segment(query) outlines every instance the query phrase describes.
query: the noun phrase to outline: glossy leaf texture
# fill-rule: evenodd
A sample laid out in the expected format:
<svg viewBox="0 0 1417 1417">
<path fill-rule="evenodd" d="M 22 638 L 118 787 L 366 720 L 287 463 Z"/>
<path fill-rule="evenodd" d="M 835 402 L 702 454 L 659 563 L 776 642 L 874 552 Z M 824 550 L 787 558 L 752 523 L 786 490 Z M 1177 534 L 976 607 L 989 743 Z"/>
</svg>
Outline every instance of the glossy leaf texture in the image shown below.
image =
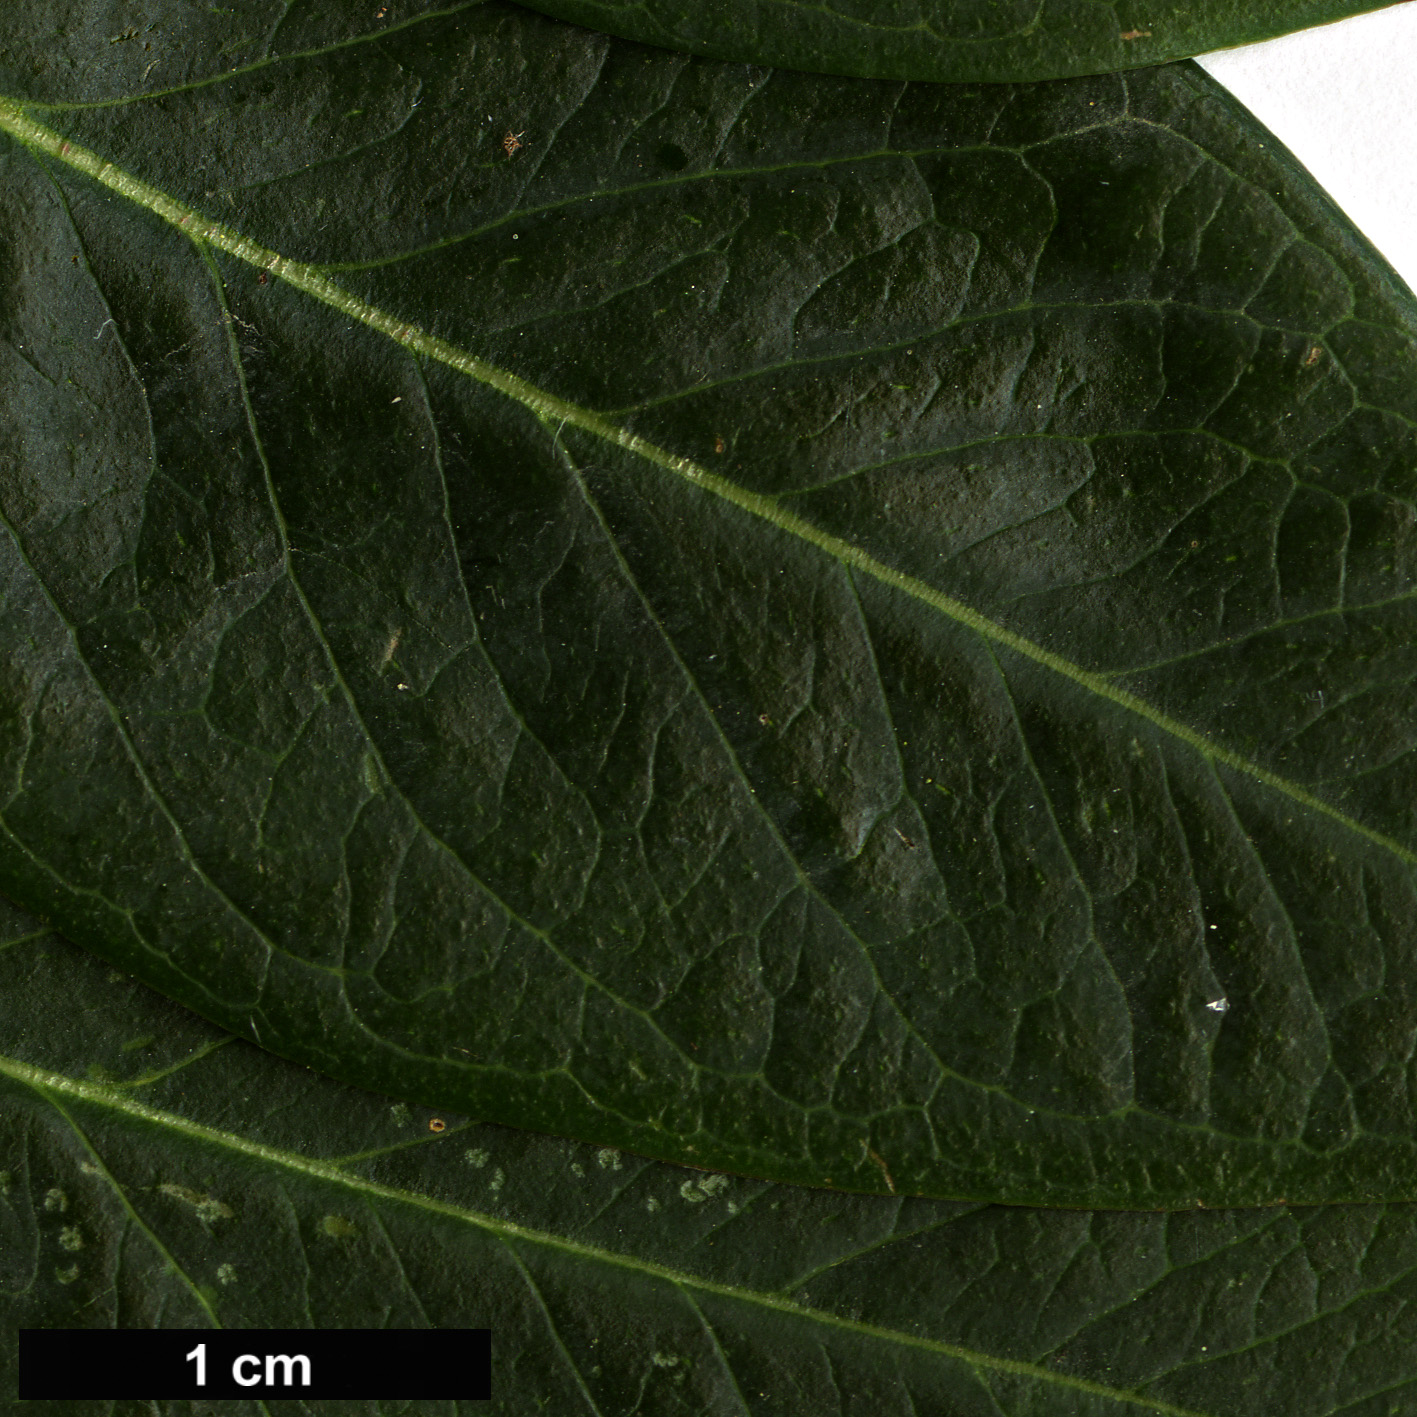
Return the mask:
<svg viewBox="0 0 1417 1417">
<path fill-rule="evenodd" d="M 1406 1205 L 1179 1213 L 1045 1211 L 805 1190 L 654 1163 L 620 1152 L 430 1113 L 337 1084 L 225 1034 L 53 935 L 30 935 L 0 951 L 0 1339 L 0 1402 L 14 1401 L 14 1336 L 20 1327 L 492 1327 L 495 1401 L 467 1413 L 814 1414 L 1076 1414 L 1080 1417 L 1218 1417 L 1280 1411 L 1299 1417 L 1386 1417 L 1412 1411 L 1417 1345 L 1412 1271 L 1417 1262 L 1417 1208 Z M 320 1404 L 336 1416 L 408 1411 L 401 1403 Z M 112 1404 L 73 1403 L 64 1417 L 108 1416 Z M 433 1417 L 452 1413 L 452 1403 L 419 1406 Z M 176 1417 L 185 1402 L 143 1406 Z M 11 916 L 5 936 L 31 932 Z M 228 1403 L 232 1417 L 259 1409 Z"/>
<path fill-rule="evenodd" d="M 1252 0 L 1108 0 L 1108 4 L 1085 0 L 531 0 L 534 9 L 627 38 L 715 58 L 860 77 L 960 82 L 1017 82 L 1097 74 L 1174 60 L 1281 35 L 1377 8 L 1392 0 L 1281 0 L 1281 4 Z"/>
<path fill-rule="evenodd" d="M 303 52 L 146 100 L 3 108 L 0 476 L 0 888 L 59 929 L 231 1030 L 347 1081 L 518 1126 L 775 1180 L 1017 1203 L 1130 1207 L 1405 1198 L 1414 1191 L 1414 852 L 1414 302 L 1283 151 L 1193 65 L 1026 88 L 968 89 L 822 78 L 687 60 L 489 3 L 360 39 L 335 20 Z"/>
</svg>

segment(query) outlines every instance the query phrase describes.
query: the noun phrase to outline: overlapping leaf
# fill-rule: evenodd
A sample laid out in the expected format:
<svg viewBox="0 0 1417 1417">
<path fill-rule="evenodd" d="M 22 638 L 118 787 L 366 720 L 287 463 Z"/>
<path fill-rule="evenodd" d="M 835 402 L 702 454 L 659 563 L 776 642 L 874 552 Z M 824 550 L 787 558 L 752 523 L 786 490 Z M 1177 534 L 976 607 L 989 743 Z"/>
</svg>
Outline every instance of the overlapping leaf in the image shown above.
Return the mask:
<svg viewBox="0 0 1417 1417">
<path fill-rule="evenodd" d="M 1013 1202 L 1143 1206 L 1405 1197 L 1413 1191 L 1413 612 L 1413 301 L 1272 141 L 1191 66 L 1030 88 L 973 90 L 825 79 L 682 59 L 488 3 L 369 38 L 333 19 L 291 54 L 130 102 L 101 77 L 15 79 L 2 164 L 0 673 L 0 887 L 50 922 L 225 1026 L 342 1079 L 519 1125 L 770 1178 Z"/>
<path fill-rule="evenodd" d="M 1407 1413 L 1417 1369 L 1410 1271 L 1417 1260 L 1417 1211 L 1405 1206 L 1177 1214 L 1036 1211 L 805 1191 L 646 1162 L 634 1156 L 448 1117 L 434 1134 L 427 1113 L 339 1085 L 225 1035 L 51 935 L 0 947 L 0 990 L 10 1006 L 0 1068 L 0 1328 L 8 1361 L 20 1326 L 493 1326 L 494 1411 L 657 1414 L 1036 1413 L 1118 1417 L 1282 1411 L 1300 1417 Z M 0 1403 L 14 1400 L 14 1361 L 3 1362 Z M 109 1404 L 70 1404 L 72 1417 L 107 1411 Z M 407 1410 L 371 1402 L 360 1413 Z M 31 932 L 11 919 L 6 938 Z"/>
<path fill-rule="evenodd" d="M 718 58 L 854 76 L 975 82 L 1026 81 L 1101 73 L 1182 58 L 1229 46 L 1265 39 L 1379 7 L 1370 0 L 1335 4 L 1330 0 L 1285 0 L 1281 3 L 1116 0 L 1106 4 L 1085 0 L 532 0 L 534 9 L 625 37 Z"/>
</svg>

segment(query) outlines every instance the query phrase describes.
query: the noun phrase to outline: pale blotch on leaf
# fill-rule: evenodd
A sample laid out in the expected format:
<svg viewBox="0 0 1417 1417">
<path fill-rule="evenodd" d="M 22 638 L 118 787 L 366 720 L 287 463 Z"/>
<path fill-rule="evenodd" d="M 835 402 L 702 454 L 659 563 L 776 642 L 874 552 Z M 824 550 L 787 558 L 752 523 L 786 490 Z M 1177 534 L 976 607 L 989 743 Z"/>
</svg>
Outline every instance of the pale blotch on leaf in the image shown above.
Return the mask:
<svg viewBox="0 0 1417 1417">
<path fill-rule="evenodd" d="M 505 1182 L 506 1177 L 502 1169 L 497 1167 L 490 1179 L 489 1184 L 489 1189 L 494 1193 L 500 1192 Z"/>
<path fill-rule="evenodd" d="M 394 1103 L 390 1108 L 390 1112 L 395 1124 L 401 1127 L 409 1123 L 410 1117 L 410 1110 L 406 1103 Z"/>
<path fill-rule="evenodd" d="M 332 1214 L 326 1214 L 321 1221 L 321 1229 L 325 1234 L 338 1239 L 345 1239 L 353 1237 L 358 1233 L 357 1228 L 353 1222 L 345 1217 Z"/>
<path fill-rule="evenodd" d="M 162 1183 L 158 1188 L 159 1192 L 192 1207 L 198 1219 L 204 1223 L 209 1224 L 218 1220 L 232 1218 L 234 1214 L 230 1207 L 214 1197 L 174 1183 Z"/>
<path fill-rule="evenodd" d="M 224 1262 L 216 1271 L 216 1277 L 221 1285 L 230 1285 L 236 1281 L 236 1271 L 233 1265 Z"/>
<path fill-rule="evenodd" d="M 0 1170 L 0 1197 L 7 1197 L 12 1189 L 13 1181 L 12 1173 L 7 1170 Z"/>
<path fill-rule="evenodd" d="M 678 1356 L 665 1354 L 656 1351 L 651 1354 L 651 1361 L 656 1367 L 665 1368 L 672 1368 L 678 1366 L 682 1360 Z"/>
<path fill-rule="evenodd" d="M 76 1263 L 63 1269 L 55 1268 L 55 1278 L 59 1284 L 64 1285 L 72 1283 L 78 1277 L 79 1267 Z"/>
<path fill-rule="evenodd" d="M 76 1252 L 83 1248 L 84 1241 L 78 1226 L 67 1226 L 62 1229 L 59 1236 L 59 1243 L 62 1248 L 71 1252 Z"/>
<path fill-rule="evenodd" d="M 91 1161 L 85 1161 L 80 1163 L 80 1171 L 84 1174 L 93 1176 L 97 1176 L 102 1174 L 100 1167 Z"/>
<path fill-rule="evenodd" d="M 646 1202 L 646 1209 L 651 1213 L 657 1212 L 660 1208 L 660 1201 L 655 1196 L 649 1196 Z"/>
<path fill-rule="evenodd" d="M 619 1151 L 614 1148 L 607 1147 L 600 1149 L 597 1153 L 597 1162 L 600 1168 L 615 1171 L 623 1170 L 623 1165 Z"/>
<path fill-rule="evenodd" d="M 489 1153 L 483 1148 L 471 1148 L 464 1151 L 464 1157 L 468 1164 L 477 1169 L 483 1169 L 489 1160 Z"/>
<path fill-rule="evenodd" d="M 365 752 L 362 762 L 362 774 L 366 788 L 371 796 L 379 796 L 382 792 L 382 783 L 373 755 Z"/>
<path fill-rule="evenodd" d="M 46 1211 L 63 1213 L 68 1207 L 68 1199 L 65 1193 L 60 1189 L 56 1187 L 49 1189 L 46 1193 L 43 1204 Z"/>
<path fill-rule="evenodd" d="M 687 1180 L 680 1186 L 680 1196 L 691 1203 L 698 1203 L 716 1196 L 729 1184 L 728 1176 L 721 1174 L 711 1174 L 692 1180 Z"/>
<path fill-rule="evenodd" d="M 572 1162 L 570 1168 L 572 1173 L 579 1178 L 583 1178 L 586 1175 L 584 1166 L 578 1162 Z"/>
</svg>

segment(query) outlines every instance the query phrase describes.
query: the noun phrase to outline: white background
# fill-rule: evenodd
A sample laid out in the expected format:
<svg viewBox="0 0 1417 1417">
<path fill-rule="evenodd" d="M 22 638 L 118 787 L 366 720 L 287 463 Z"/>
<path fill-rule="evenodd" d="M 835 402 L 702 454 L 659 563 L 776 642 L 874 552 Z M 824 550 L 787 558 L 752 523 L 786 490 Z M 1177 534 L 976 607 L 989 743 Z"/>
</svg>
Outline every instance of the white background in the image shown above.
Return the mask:
<svg viewBox="0 0 1417 1417">
<path fill-rule="evenodd" d="M 1280 138 L 1412 287 L 1417 290 L 1417 0 L 1270 41 L 1204 55 L 1198 61 Z"/>
</svg>

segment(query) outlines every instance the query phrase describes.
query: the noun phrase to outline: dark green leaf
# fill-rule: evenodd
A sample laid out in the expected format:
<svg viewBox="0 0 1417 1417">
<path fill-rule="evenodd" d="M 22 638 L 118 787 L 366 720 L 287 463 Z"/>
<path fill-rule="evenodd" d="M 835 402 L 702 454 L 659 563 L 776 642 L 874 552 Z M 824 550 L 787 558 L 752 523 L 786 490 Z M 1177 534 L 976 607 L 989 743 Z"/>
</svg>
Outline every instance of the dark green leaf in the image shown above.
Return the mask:
<svg viewBox="0 0 1417 1417">
<path fill-rule="evenodd" d="M 1381 7 L 1392 0 L 1230 0 L 1124 0 L 1104 6 L 1081 0 L 796 0 L 529 0 L 533 9 L 624 37 L 720 59 L 863 77 L 975 82 L 1026 81 L 1101 73 L 1182 58 L 1280 35 Z"/>
<path fill-rule="evenodd" d="M 342 1079 L 515 1124 L 775 1179 L 1017 1202 L 1148 1206 L 1404 1197 L 1413 1194 L 1417 800 L 1415 773 L 1413 301 L 1282 151 L 1192 65 L 1028 88 L 971 91 L 777 74 L 683 59 L 486 4 L 356 43 L 332 20 L 303 53 L 130 103 L 81 74 L 62 105 L 0 108 L 0 400 L 1 887 L 40 916 L 218 1022 Z"/>
<path fill-rule="evenodd" d="M 496 1413 L 803 1414 L 1132 1417 L 1171 1414 L 1385 1417 L 1410 1412 L 1417 1354 L 1411 1271 L 1417 1259 L 1417 1208 L 1405 1206 L 1161 1214 L 1043 1211 L 807 1191 L 652 1163 L 623 1153 L 446 1117 L 435 1135 L 429 1113 L 339 1085 L 232 1039 L 53 936 L 0 949 L 0 993 L 11 1005 L 0 1041 L 0 1371 L 13 1375 L 13 1336 L 20 1326 L 493 1327 Z M 72 1404 L 65 1417 L 107 1413 L 108 1404 Z M 409 1411 L 388 1403 L 358 1405 L 358 1413 Z M 0 1382 L 0 1404 L 14 1401 L 13 1377 Z"/>
</svg>

